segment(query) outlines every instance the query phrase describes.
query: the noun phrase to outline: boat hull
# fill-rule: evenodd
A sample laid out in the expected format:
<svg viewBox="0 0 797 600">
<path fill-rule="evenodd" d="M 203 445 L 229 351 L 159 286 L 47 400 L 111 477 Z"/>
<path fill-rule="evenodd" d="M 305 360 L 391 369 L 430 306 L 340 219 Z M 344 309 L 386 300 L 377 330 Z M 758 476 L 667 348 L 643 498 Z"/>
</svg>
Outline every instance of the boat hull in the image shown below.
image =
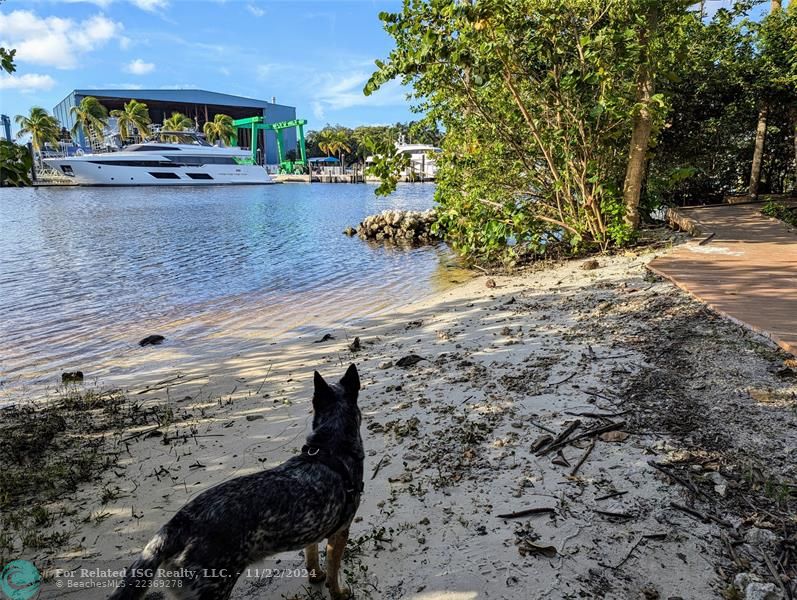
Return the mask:
<svg viewBox="0 0 797 600">
<path fill-rule="evenodd" d="M 263 185 L 275 183 L 262 166 L 242 164 L 206 164 L 199 166 L 136 166 L 116 165 L 110 160 L 103 160 L 101 165 L 87 157 L 78 158 L 48 159 L 44 161 L 48 166 L 72 178 L 78 185 L 89 186 L 171 186 L 246 185 Z"/>
</svg>

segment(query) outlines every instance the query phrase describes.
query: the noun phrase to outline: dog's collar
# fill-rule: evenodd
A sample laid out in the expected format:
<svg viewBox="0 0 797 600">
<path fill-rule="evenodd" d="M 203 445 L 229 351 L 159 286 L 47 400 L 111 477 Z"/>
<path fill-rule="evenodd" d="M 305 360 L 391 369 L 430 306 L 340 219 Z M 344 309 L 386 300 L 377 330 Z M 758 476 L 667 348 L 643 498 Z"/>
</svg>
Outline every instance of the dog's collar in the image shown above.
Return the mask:
<svg viewBox="0 0 797 600">
<path fill-rule="evenodd" d="M 324 464 L 332 470 L 340 475 L 344 481 L 347 495 L 353 498 L 354 494 L 363 493 L 364 485 L 363 481 L 356 482 L 349 468 L 333 451 L 326 447 L 306 444 L 301 448 L 301 455 L 305 460 L 312 459 Z"/>
</svg>

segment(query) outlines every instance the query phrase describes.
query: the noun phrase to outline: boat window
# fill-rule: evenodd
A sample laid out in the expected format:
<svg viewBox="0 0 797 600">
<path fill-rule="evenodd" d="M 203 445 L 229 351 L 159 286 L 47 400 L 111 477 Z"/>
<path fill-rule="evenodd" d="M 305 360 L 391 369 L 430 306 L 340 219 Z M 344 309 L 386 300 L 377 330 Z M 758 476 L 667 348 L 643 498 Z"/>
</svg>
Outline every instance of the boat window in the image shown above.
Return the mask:
<svg viewBox="0 0 797 600">
<path fill-rule="evenodd" d="M 93 164 L 113 166 L 142 167 L 172 167 L 176 166 L 174 162 L 163 160 L 93 160 L 91 161 L 87 161 Z"/>
<path fill-rule="evenodd" d="M 179 175 L 175 173 L 171 172 L 149 172 L 150 175 L 158 179 L 180 179 Z"/>
<path fill-rule="evenodd" d="M 211 180 L 214 178 L 213 177 L 206 173 L 187 173 L 188 177 L 192 179 L 203 180 Z"/>
<path fill-rule="evenodd" d="M 151 144 L 138 144 L 129 146 L 124 149 L 126 151 L 130 151 L 134 152 L 141 151 L 179 151 L 181 149 L 170 146 L 159 146 Z"/>
</svg>

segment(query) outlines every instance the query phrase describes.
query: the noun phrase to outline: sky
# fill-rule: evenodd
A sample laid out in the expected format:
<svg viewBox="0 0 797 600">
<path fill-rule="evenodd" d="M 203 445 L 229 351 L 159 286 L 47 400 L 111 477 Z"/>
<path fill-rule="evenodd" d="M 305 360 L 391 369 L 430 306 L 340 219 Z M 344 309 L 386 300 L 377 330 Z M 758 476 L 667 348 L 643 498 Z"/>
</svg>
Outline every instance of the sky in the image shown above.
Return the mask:
<svg viewBox="0 0 797 600">
<path fill-rule="evenodd" d="M 309 119 L 309 129 L 319 129 L 328 123 L 350 126 L 393 123 L 417 118 L 406 99 L 406 90 L 394 81 L 370 97 L 362 95 L 362 88 L 374 68 L 374 60 L 388 56 L 393 41 L 384 31 L 378 17 L 380 11 L 400 11 L 401 0 L 0 0 L 0 46 L 17 48 L 17 71 L 12 77 L 0 73 L 0 112 L 13 117 L 36 105 L 50 110 L 75 88 L 197 88 L 279 102 L 297 107 L 297 117 Z M 706 0 L 709 15 L 732 0 Z"/>
<path fill-rule="evenodd" d="M 394 81 L 369 98 L 362 95 L 362 88 L 374 68 L 374 60 L 386 57 L 393 45 L 378 18 L 379 11 L 400 11 L 401 1 L 381 0 L 7 0 L 0 3 L 0 46 L 17 48 L 15 75 L 0 75 L 0 113 L 11 115 L 26 114 L 32 105 L 51 109 L 75 88 L 197 88 L 267 100 L 297 107 L 297 117 L 309 119 L 309 129 L 320 129 L 327 123 L 347 125 L 384 124 L 415 119 L 403 88 Z"/>
</svg>

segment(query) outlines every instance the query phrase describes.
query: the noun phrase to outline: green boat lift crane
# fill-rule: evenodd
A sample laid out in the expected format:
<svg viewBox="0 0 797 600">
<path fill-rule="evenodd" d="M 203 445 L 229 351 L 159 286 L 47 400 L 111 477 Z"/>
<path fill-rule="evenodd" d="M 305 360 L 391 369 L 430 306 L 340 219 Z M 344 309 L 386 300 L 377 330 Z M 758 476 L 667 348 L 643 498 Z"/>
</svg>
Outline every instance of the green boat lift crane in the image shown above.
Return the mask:
<svg viewBox="0 0 797 600">
<path fill-rule="evenodd" d="M 299 119 L 274 123 L 264 123 L 262 115 L 243 119 L 234 120 L 233 125 L 235 132 L 233 136 L 233 145 L 237 145 L 238 129 L 251 129 L 251 139 L 252 165 L 257 162 L 257 140 L 259 131 L 274 131 L 276 135 L 280 173 L 287 174 L 303 174 L 308 172 L 308 166 L 304 130 L 307 120 Z M 300 156 L 298 160 L 287 160 L 285 153 L 285 144 L 283 135 L 284 129 L 297 128 Z"/>
</svg>

